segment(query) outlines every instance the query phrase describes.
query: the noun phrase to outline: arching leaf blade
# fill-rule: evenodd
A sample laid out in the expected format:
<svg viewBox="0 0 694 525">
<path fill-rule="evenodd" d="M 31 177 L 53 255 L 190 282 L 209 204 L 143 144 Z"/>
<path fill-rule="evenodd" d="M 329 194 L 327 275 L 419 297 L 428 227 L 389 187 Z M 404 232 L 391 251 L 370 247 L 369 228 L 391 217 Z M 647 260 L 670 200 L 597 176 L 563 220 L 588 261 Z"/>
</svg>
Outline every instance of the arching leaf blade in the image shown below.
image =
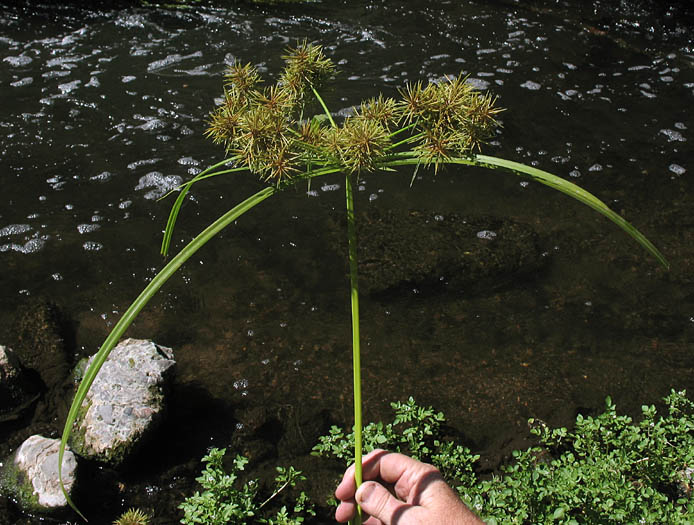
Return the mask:
<svg viewBox="0 0 694 525">
<path fill-rule="evenodd" d="M 512 161 L 484 155 L 477 155 L 474 157 L 482 166 L 501 167 L 523 176 L 527 176 L 534 180 L 576 199 L 606 217 L 621 228 L 656 258 L 665 268 L 669 268 L 669 263 L 663 255 L 641 232 L 625 219 L 608 207 L 605 203 L 589 192 L 571 182 L 543 170 Z"/>
<path fill-rule="evenodd" d="M 223 229 L 243 214 L 274 194 L 279 190 L 275 187 L 267 187 L 242 202 L 221 216 L 182 249 L 151 281 L 130 306 L 116 324 L 96 354 L 91 364 L 86 370 L 70 407 L 61 438 L 58 460 L 59 478 L 62 490 L 70 506 L 86 521 L 83 515 L 73 503 L 64 487 L 62 479 L 62 463 L 64 452 L 79 411 L 87 393 L 101 368 L 112 350 L 139 313 L 169 278 L 205 244 Z"/>
<path fill-rule="evenodd" d="M 543 170 L 505 159 L 480 154 L 467 157 L 452 157 L 439 161 L 443 164 L 458 164 L 489 168 L 494 170 L 503 169 L 520 176 L 529 178 L 563 193 L 583 203 L 609 219 L 627 233 L 658 260 L 665 268 L 669 268 L 669 263 L 662 253 L 636 228 L 622 217 L 608 207 L 605 203 L 589 192 L 571 182 Z M 421 162 L 420 156 L 413 152 L 403 152 L 389 157 L 380 164 L 389 167 L 396 166 L 415 165 Z"/>
<path fill-rule="evenodd" d="M 198 174 L 189 181 L 179 186 L 179 194 L 172 207 L 169 214 L 161 246 L 161 254 L 165 256 L 168 254 L 173 233 L 174 226 L 185 198 L 191 186 L 198 181 L 215 176 L 227 173 L 246 170 L 246 167 L 240 167 L 214 172 L 212 171 L 229 163 L 234 161 L 236 157 L 232 157 L 217 163 L 207 168 Z M 158 200 L 166 198 L 169 194 L 176 190 L 172 190 Z"/>
</svg>

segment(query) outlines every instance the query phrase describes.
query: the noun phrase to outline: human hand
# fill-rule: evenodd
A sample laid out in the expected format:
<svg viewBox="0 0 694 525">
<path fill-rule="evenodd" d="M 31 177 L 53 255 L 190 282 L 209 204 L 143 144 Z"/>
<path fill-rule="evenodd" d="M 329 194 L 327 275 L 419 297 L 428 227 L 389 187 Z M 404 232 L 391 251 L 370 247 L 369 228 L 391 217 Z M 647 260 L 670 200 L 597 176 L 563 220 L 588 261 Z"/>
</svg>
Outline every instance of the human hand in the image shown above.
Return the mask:
<svg viewBox="0 0 694 525">
<path fill-rule="evenodd" d="M 362 459 L 364 483 L 357 490 L 354 475 L 354 465 L 348 468 L 334 494 L 341 501 L 336 511 L 336 520 L 341 523 L 352 519 L 356 512 L 357 503 L 362 507 L 364 525 L 422 525 L 426 524 L 449 525 L 478 525 L 483 523 L 461 500 L 447 484 L 438 470 L 431 465 L 420 462 L 402 454 L 389 452 L 382 450 L 375 450 Z"/>
</svg>

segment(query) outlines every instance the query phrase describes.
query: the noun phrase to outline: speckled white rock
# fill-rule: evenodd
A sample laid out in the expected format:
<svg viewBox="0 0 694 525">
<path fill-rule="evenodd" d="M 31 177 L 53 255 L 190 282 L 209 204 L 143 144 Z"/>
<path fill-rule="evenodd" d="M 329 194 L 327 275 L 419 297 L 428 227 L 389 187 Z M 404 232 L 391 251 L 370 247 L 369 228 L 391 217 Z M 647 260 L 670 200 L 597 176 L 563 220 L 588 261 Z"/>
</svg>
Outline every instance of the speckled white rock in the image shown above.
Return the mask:
<svg viewBox="0 0 694 525">
<path fill-rule="evenodd" d="M 19 375 L 20 365 L 18 359 L 12 350 L 6 346 L 0 345 L 0 383 L 4 383 L 8 381 L 14 381 Z"/>
<path fill-rule="evenodd" d="M 23 509 L 31 511 L 51 511 L 65 507 L 67 502 L 60 486 L 58 471 L 58 457 L 60 441 L 56 439 L 51 439 L 38 435 L 32 435 L 15 452 L 11 470 L 7 471 L 4 475 L 5 480 L 11 479 L 9 490 Z M 75 455 L 67 448 L 63 457 L 62 471 L 63 481 L 66 490 L 70 495 L 74 485 L 77 463 Z"/>
<path fill-rule="evenodd" d="M 175 363 L 172 349 L 154 344 L 151 340 L 127 339 L 119 343 L 112 351 L 97 375 L 83 403 L 71 441 L 72 449 L 79 455 L 116 465 L 122 462 L 154 428 L 164 407 L 165 382 Z M 93 357 L 88 360 L 87 367 L 91 364 Z"/>
<path fill-rule="evenodd" d="M 0 414 L 15 407 L 21 402 L 24 395 L 20 380 L 21 372 L 21 365 L 17 356 L 10 348 L 0 345 Z"/>
</svg>

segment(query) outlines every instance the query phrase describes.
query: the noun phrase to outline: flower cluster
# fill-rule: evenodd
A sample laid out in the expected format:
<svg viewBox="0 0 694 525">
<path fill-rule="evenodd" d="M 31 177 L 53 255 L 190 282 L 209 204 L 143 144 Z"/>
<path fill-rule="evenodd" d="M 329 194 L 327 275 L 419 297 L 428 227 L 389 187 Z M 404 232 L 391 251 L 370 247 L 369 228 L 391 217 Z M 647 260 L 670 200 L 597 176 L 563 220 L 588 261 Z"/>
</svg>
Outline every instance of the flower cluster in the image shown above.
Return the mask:
<svg viewBox="0 0 694 525">
<path fill-rule="evenodd" d="M 334 65 L 319 46 L 304 42 L 288 50 L 284 56 L 285 66 L 275 85 L 261 87 L 262 80 L 255 67 L 249 64 L 234 63 L 226 72 L 223 101 L 211 115 L 207 134 L 213 141 L 224 145 L 237 163 L 260 175 L 263 179 L 277 183 L 317 167 L 330 167 L 349 172 L 373 171 L 387 166 L 388 161 L 406 156 L 419 158 L 425 165 L 433 164 L 435 169 L 453 157 L 472 155 L 493 133 L 498 124 L 495 116 L 502 110 L 495 107 L 496 98 L 476 91 L 463 77 L 447 78 L 437 83 L 412 83 L 400 91 L 400 100 L 380 96 L 364 102 L 339 126 L 316 117 L 303 119 L 307 103 L 314 98 L 323 103 L 316 91 L 323 81 L 335 74 Z M 393 139 L 405 132 L 406 138 Z"/>
<path fill-rule="evenodd" d="M 494 107 L 496 98 L 488 94 L 480 94 L 463 77 L 459 76 L 454 78 L 446 77 L 440 83 L 430 83 L 425 86 L 420 82 L 409 85 L 400 92 L 402 99 L 399 105 L 403 120 L 407 122 L 415 122 L 423 134 L 422 139 L 414 148 L 420 155 L 425 164 L 433 163 L 435 168 L 453 156 L 464 156 L 480 149 L 482 143 L 491 136 L 498 123 L 495 117 L 503 109 Z"/>
</svg>

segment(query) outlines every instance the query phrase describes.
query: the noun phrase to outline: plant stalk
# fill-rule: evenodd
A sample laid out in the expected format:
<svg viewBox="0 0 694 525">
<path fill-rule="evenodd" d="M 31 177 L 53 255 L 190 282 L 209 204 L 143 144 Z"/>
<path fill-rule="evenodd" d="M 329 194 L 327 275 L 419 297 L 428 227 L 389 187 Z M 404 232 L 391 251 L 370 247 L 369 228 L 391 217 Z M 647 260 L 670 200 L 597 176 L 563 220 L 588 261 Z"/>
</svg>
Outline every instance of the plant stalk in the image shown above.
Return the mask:
<svg viewBox="0 0 694 525">
<path fill-rule="evenodd" d="M 362 483 L 362 416 L 361 383 L 360 347 L 359 318 L 358 275 L 356 220 L 355 221 L 352 175 L 347 173 L 345 177 L 347 221 L 349 253 L 350 289 L 352 324 L 353 378 L 354 407 L 355 465 L 355 481 L 357 489 Z M 356 525 L 362 525 L 362 512 L 361 507 L 357 506 L 357 513 L 352 523 Z"/>
<path fill-rule="evenodd" d="M 362 415 L 361 382 L 360 346 L 359 323 L 358 274 L 357 255 L 357 241 L 352 178 L 352 174 L 346 172 L 345 177 L 346 205 L 347 217 L 350 278 L 350 290 L 352 325 L 352 338 L 354 414 L 355 458 L 355 481 L 357 489 L 362 483 Z M 333 128 L 337 126 L 324 101 L 316 89 L 312 85 L 312 91 L 322 107 Z M 362 525 L 362 512 L 361 507 L 357 506 L 357 513 L 354 519 L 350 521 L 350 525 Z"/>
</svg>

